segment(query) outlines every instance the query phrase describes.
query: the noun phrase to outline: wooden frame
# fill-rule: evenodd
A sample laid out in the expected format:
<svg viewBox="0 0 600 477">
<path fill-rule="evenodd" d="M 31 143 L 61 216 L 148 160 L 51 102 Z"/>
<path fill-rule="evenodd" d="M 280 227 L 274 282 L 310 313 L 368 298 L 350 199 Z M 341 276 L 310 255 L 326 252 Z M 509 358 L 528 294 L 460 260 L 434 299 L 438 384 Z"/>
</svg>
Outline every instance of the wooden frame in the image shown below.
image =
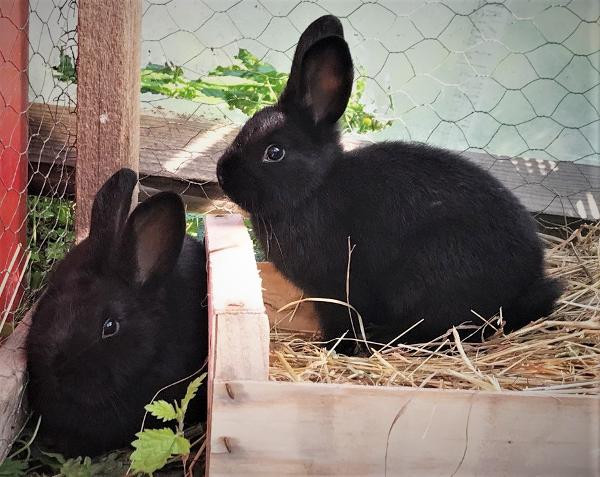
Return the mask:
<svg viewBox="0 0 600 477">
<path fill-rule="evenodd" d="M 292 475 L 379 476 L 383 475 L 434 476 L 505 475 L 600 476 L 600 399 L 596 397 L 553 395 L 530 392 L 482 392 L 329 384 L 274 382 L 268 380 L 269 339 L 267 313 L 271 322 L 293 329 L 295 324 L 282 322 L 273 306 L 264 307 L 258 269 L 253 258 L 252 244 L 240 216 L 207 216 L 206 232 L 209 278 L 209 329 L 210 335 L 207 473 L 211 476 L 277 476 Z M 299 293 L 267 265 L 262 265 L 262 286 L 272 306 Z M 303 322 L 298 326 L 304 329 L 310 321 L 311 310 L 304 310 Z"/>
</svg>

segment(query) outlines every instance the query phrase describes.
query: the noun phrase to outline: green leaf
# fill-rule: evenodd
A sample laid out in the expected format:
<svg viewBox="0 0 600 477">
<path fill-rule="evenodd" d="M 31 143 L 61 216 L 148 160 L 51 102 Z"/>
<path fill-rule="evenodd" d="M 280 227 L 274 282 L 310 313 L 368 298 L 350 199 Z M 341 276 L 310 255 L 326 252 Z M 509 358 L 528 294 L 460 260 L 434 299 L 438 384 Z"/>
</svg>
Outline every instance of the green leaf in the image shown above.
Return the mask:
<svg viewBox="0 0 600 477">
<path fill-rule="evenodd" d="M 203 83 L 208 85 L 215 86 L 231 87 L 244 86 L 262 86 L 262 84 L 252 79 L 239 76 L 208 76 L 202 80 Z"/>
<path fill-rule="evenodd" d="M 60 472 L 62 476 L 67 477 L 92 477 L 93 473 L 94 467 L 90 458 L 89 457 L 81 458 L 83 457 L 78 457 L 74 459 L 68 459 L 61 467 Z"/>
<path fill-rule="evenodd" d="M 145 408 L 151 415 L 165 422 L 177 419 L 177 413 L 173 405 L 163 400 L 158 400 L 146 405 Z"/>
<path fill-rule="evenodd" d="M 195 396 L 200 386 L 206 377 L 207 373 L 203 373 L 203 374 L 199 376 L 189 383 L 186 393 L 184 397 L 181 402 L 180 409 L 181 413 L 180 417 L 182 421 L 190 402 Z"/>
<path fill-rule="evenodd" d="M 38 459 L 41 463 L 59 472 L 61 466 L 66 462 L 66 458 L 62 454 L 49 452 L 41 451 L 41 455 Z"/>
<path fill-rule="evenodd" d="M 216 105 L 225 102 L 230 109 L 238 109 L 249 117 L 261 109 L 276 102 L 288 80 L 288 74 L 279 72 L 271 65 L 262 61 L 247 50 L 241 48 L 235 58 L 236 64 L 225 66 L 218 66 L 208 73 L 206 77 L 195 79 L 185 78 L 182 67 L 169 63 L 161 65 L 151 63 L 141 70 L 141 89 L 143 93 L 159 94 L 174 98 L 180 98 L 207 105 Z M 365 107 L 361 100 L 366 85 L 364 77 L 368 74 L 358 67 L 361 76 L 356 81 L 346 112 L 340 120 L 341 128 L 345 131 L 356 131 L 362 133 L 380 130 L 390 125 L 392 121 L 379 121 L 371 114 L 365 111 Z M 61 52 L 58 65 L 54 67 L 56 77 L 61 81 L 76 82 L 75 62 L 72 57 Z"/>
<path fill-rule="evenodd" d="M 165 465 L 170 457 L 174 455 L 188 455 L 190 451 L 190 443 L 183 435 L 176 434 L 172 429 L 164 428 L 162 429 L 151 429 L 145 430 L 136 434 L 137 439 L 131 444 L 136 450 L 130 455 L 132 471 L 141 472 L 152 473 L 161 468 Z"/>
<path fill-rule="evenodd" d="M 26 461 L 19 460 L 5 459 L 0 465 L 0 477 L 19 477 L 24 476 L 28 465 Z"/>
</svg>

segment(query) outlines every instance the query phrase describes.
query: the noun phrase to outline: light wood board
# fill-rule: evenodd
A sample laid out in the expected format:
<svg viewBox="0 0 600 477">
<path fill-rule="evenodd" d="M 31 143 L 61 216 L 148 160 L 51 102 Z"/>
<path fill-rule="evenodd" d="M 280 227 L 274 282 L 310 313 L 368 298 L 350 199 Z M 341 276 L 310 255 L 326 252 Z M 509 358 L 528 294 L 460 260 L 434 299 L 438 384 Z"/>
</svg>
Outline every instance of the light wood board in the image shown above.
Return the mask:
<svg viewBox="0 0 600 477">
<path fill-rule="evenodd" d="M 495 393 L 308 383 L 233 381 L 215 383 L 210 444 L 210 476 L 304 476 L 308 475 L 351 476 L 402 476 L 419 477 L 480 476 L 533 477 L 600 476 L 600 400 L 587 397 L 561 397 L 527 393 Z"/>
<path fill-rule="evenodd" d="M 295 476 L 313 475 L 348 476 L 507 476 L 600 476 L 600 398 L 513 392 L 498 393 L 339 384 L 268 382 L 265 367 L 269 346 L 266 319 L 260 306 L 261 285 L 257 278 L 252 249 L 241 216 L 226 218 L 208 217 L 206 229 L 209 255 L 209 289 L 214 302 L 209 301 L 210 343 L 208 443 L 206 469 L 209 476 Z M 268 264 L 261 264 L 262 287 L 272 323 L 281 319 L 272 310 L 298 297 L 299 291 L 283 278 Z M 225 313 L 232 304 L 249 304 L 248 309 L 236 305 L 234 318 Z"/>
</svg>

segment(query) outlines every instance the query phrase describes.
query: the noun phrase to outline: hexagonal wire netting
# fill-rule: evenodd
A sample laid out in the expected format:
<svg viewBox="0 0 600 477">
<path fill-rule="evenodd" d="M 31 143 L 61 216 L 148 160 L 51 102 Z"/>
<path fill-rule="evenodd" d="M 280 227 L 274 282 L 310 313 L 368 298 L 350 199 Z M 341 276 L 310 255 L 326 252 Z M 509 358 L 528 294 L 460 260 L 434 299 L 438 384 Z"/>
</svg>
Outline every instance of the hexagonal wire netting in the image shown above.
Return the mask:
<svg viewBox="0 0 600 477">
<path fill-rule="evenodd" d="M 0 2 L 0 311 L 0 339 L 13 328 L 8 326 L 15 311 L 17 318 L 28 308 L 44 285 L 46 274 L 56 260 L 60 259 L 73 241 L 73 204 L 67 182 L 73 175 L 73 160 L 75 156 L 75 88 L 68 71 L 74 71 L 74 64 L 65 64 L 65 58 L 76 58 L 76 29 L 77 11 L 75 2 L 62 0 L 9 0 Z"/>
<path fill-rule="evenodd" d="M 162 141 L 155 133 L 145 158 L 164 174 L 185 177 L 191 170 L 188 165 L 199 157 L 214 164 L 218 155 L 202 146 L 202 133 L 218 124 L 241 124 L 253 111 L 275 99 L 268 89 L 253 86 L 222 88 L 223 81 L 215 81 L 215 75 L 228 75 L 221 70 L 240 63 L 243 69 L 256 69 L 243 50 L 278 72 L 288 73 L 297 39 L 305 27 L 318 16 L 328 13 L 340 16 L 356 66 L 359 112 L 343 123 L 352 135 L 359 133 L 364 140 L 396 139 L 421 141 L 462 152 L 499 176 L 535 212 L 592 219 L 600 219 L 597 201 L 600 182 L 598 173 L 600 140 L 600 4 L 593 0 L 554 1 L 556 0 L 488 2 L 480 0 L 324 1 L 153 1 L 144 1 L 142 59 L 148 84 L 142 97 L 144 112 L 169 118 L 176 112 L 183 123 L 193 124 L 197 117 L 214 119 L 213 125 L 199 124 L 177 141 Z M 182 80 L 182 87 L 167 91 L 168 97 L 155 94 L 159 88 L 150 84 L 157 70 Z M 181 145 L 179 156 L 161 152 Z M 142 144 L 154 132 L 147 129 L 142 134 Z M 187 79 L 209 83 L 204 85 L 187 83 Z"/>
<path fill-rule="evenodd" d="M 190 208 L 203 211 L 225 206 L 214 186 L 214 167 L 219 154 L 237 128 L 251 113 L 272 102 L 285 82 L 298 36 L 312 20 L 328 12 L 341 18 L 356 66 L 355 94 L 342 124 L 347 134 L 366 141 L 393 139 L 422 141 L 464 153 L 499 176 L 534 212 L 599 220 L 600 166 L 600 3 L 595 0 L 556 0 L 487 2 L 482 0 L 322 1 L 256 0 L 144 0 L 142 24 L 142 102 L 140 180 L 147 189 L 174 187 L 184 193 Z M 17 227 L 27 231 L 27 248 L 0 264 L 1 276 L 22 275 L 23 305 L 27 306 L 43 284 L 46 271 L 62 255 L 72 240 L 72 178 L 75 149 L 74 107 L 76 99 L 76 2 L 71 0 L 31 0 L 28 19 L 29 29 L 29 102 L 16 118 L 29 113 L 29 173 L 25 186 L 3 182 L 3 188 L 27 196 L 27 215 Z M 0 21 L 9 26 L 11 13 L 2 9 Z M 10 60 L 3 50 L 2 68 L 10 68 Z M 3 135 L 3 158 L 8 146 Z M 8 234 L 5 223 L 0 234 Z"/>
</svg>

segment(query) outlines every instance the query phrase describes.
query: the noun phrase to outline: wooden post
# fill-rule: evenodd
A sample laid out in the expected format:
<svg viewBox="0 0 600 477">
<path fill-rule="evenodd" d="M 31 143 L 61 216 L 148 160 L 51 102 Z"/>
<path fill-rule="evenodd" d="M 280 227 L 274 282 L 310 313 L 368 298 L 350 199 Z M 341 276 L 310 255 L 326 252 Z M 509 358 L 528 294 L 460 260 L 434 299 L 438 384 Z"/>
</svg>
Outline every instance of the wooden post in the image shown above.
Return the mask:
<svg viewBox="0 0 600 477">
<path fill-rule="evenodd" d="M 207 415 L 207 447 L 205 475 L 209 475 L 211 451 L 216 445 L 210 446 L 212 441 L 218 442 L 220 446 L 227 445 L 228 435 L 212 432 L 213 398 L 218 389 L 227 388 L 229 380 L 253 380 L 267 383 L 269 363 L 269 324 L 262 299 L 260 279 L 254 258 L 251 240 L 240 215 L 206 216 L 205 220 L 206 240 L 205 240 L 208 264 L 208 301 L 209 341 Z"/>
<path fill-rule="evenodd" d="M 77 142 L 78 156 L 76 174 L 76 237 L 78 242 L 87 237 L 92 205 L 96 193 L 107 178 L 115 171 L 122 167 L 129 167 L 137 172 L 139 160 L 139 135 L 141 0 L 83 0 L 79 2 L 78 35 Z M 132 204 L 137 204 L 137 191 Z"/>
<path fill-rule="evenodd" d="M 13 311 L 19 306 L 24 289 L 21 278 L 23 269 L 27 266 L 25 258 L 27 211 L 27 167 L 28 162 L 27 153 L 28 142 L 27 128 L 28 42 L 28 22 L 29 4 L 28 0 L 0 1 L 0 332 L 2 328 L 2 323 L 11 320 Z"/>
</svg>

